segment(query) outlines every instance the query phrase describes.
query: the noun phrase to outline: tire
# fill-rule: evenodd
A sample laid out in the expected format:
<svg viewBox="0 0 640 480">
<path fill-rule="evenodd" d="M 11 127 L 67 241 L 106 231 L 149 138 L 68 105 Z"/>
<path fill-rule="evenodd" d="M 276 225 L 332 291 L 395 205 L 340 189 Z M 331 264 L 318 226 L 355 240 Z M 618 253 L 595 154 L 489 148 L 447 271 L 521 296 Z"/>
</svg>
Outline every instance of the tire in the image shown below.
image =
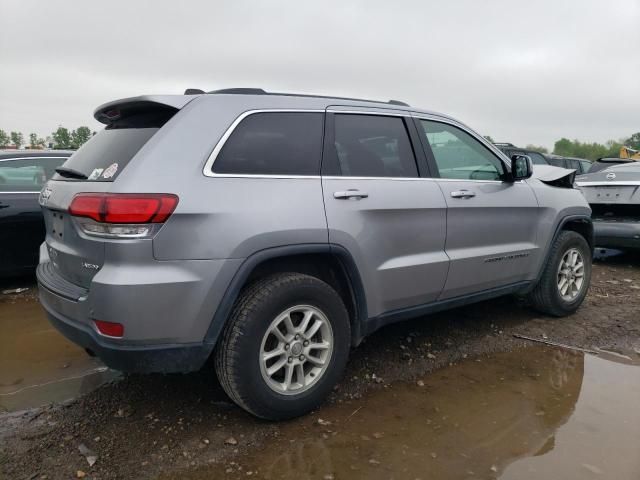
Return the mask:
<svg viewBox="0 0 640 480">
<path fill-rule="evenodd" d="M 269 420 L 282 420 L 296 417 L 309 412 L 321 404 L 341 377 L 347 362 L 351 341 L 349 316 L 340 296 L 329 285 L 314 277 L 297 273 L 283 273 L 269 276 L 259 280 L 244 290 L 237 301 L 215 351 L 215 369 L 221 385 L 230 398 L 239 406 L 257 417 Z M 287 326 L 286 316 L 291 320 L 288 324 L 298 329 L 302 328 L 303 319 L 309 317 L 306 333 L 297 341 Z M 278 352 L 286 348 L 286 353 L 263 362 L 265 353 Z M 320 367 L 310 359 L 324 355 L 324 365 Z M 266 372 L 283 362 L 284 366 L 271 376 Z M 279 340 L 274 333 L 274 325 L 279 325 L 281 336 Z M 324 345 L 321 350 L 306 350 L 314 345 Z M 293 368 L 289 380 L 290 386 L 283 390 L 287 382 L 287 373 Z M 311 335 L 319 320 L 320 326 L 315 334 Z M 299 368 L 298 363 L 303 364 L 301 374 Z"/>
<path fill-rule="evenodd" d="M 590 247 L 584 237 L 573 231 L 562 231 L 552 245 L 548 261 L 544 268 L 541 278 L 535 288 L 528 296 L 532 307 L 542 313 L 558 317 L 566 316 L 575 312 L 583 302 L 589 288 L 592 265 L 592 255 Z M 575 297 L 569 298 L 571 294 L 563 296 L 559 286 L 563 278 L 560 273 L 560 267 L 566 255 L 576 250 L 581 257 L 583 265 L 582 272 L 582 283 L 575 292 Z M 575 276 L 580 275 L 578 270 Z"/>
</svg>

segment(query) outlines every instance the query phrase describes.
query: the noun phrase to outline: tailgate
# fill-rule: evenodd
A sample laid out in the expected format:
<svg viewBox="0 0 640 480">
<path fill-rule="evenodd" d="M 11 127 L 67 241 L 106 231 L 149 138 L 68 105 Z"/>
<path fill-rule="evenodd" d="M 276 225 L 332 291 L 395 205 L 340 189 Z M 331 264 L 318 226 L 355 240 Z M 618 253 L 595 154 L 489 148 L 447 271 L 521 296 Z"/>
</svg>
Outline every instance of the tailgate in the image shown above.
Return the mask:
<svg viewBox="0 0 640 480">
<path fill-rule="evenodd" d="M 86 234 L 79 226 L 77 219 L 69 215 L 68 211 L 75 195 L 81 193 L 106 193 L 117 183 L 117 179 L 131 162 L 135 162 L 136 156 L 145 145 L 172 117 L 181 108 L 194 97 L 175 96 L 171 97 L 140 97 L 112 102 L 97 109 L 95 118 L 107 124 L 104 130 L 95 135 L 64 163 L 42 191 L 39 200 L 42 207 L 46 230 L 46 245 L 52 265 L 50 273 L 59 275 L 62 279 L 85 288 L 89 287 L 94 276 L 104 264 L 106 243 L 113 241 L 103 236 Z"/>
<path fill-rule="evenodd" d="M 55 273 L 71 283 L 87 288 L 90 284 L 93 277 L 104 263 L 104 254 L 105 246 L 104 239 L 91 237 L 81 234 L 74 224 L 72 217 L 66 212 L 75 194 L 82 192 L 105 192 L 109 187 L 110 183 L 90 182 L 73 182 L 49 181 L 40 196 L 40 203 L 42 207 L 46 230 L 45 242 Z"/>
</svg>

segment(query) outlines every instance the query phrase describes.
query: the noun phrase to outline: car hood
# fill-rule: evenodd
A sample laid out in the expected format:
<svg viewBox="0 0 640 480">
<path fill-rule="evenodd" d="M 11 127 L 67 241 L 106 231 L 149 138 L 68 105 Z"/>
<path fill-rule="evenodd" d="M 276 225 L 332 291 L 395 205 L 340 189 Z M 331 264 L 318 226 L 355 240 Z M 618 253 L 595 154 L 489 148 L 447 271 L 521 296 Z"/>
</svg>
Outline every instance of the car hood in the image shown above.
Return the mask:
<svg viewBox="0 0 640 480">
<path fill-rule="evenodd" d="M 533 166 L 532 178 L 539 180 L 544 183 L 558 187 L 573 188 L 573 185 L 575 177 L 575 170 L 549 165 L 541 165 L 537 164 Z"/>
</svg>

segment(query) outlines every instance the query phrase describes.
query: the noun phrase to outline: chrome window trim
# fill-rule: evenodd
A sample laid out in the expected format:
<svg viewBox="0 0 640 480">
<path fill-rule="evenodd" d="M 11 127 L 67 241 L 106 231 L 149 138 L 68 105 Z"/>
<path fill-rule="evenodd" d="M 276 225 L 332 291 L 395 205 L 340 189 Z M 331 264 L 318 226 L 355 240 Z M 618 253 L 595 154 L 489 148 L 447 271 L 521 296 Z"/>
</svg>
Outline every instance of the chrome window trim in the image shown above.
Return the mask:
<svg viewBox="0 0 640 480">
<path fill-rule="evenodd" d="M 25 160 L 40 159 L 38 160 L 47 159 L 66 159 L 70 157 L 71 156 L 47 156 L 43 157 L 37 156 L 33 156 L 31 157 L 20 157 L 4 158 L 0 159 L 0 162 L 10 161 L 17 160 Z"/>
<path fill-rule="evenodd" d="M 248 174 L 221 174 L 213 172 L 212 168 L 216 158 L 233 132 L 244 119 L 251 115 L 259 113 L 325 113 L 325 109 L 258 109 L 245 111 L 236 118 L 224 133 L 205 162 L 203 169 L 203 174 L 207 177 L 234 178 L 278 178 L 289 179 L 312 178 L 320 178 L 320 175 L 310 176 L 306 175 Z"/>
<path fill-rule="evenodd" d="M 9 194 L 38 194 L 41 192 L 39 191 L 4 191 L 0 190 L 0 195 Z"/>
<path fill-rule="evenodd" d="M 271 179 L 311 179 L 316 180 L 321 179 L 336 180 L 340 179 L 361 180 L 373 180 L 418 181 L 423 180 L 453 182 L 505 183 L 501 180 L 452 179 L 435 177 L 374 177 L 340 176 L 302 175 L 254 174 L 236 174 L 232 173 L 224 174 L 212 172 L 214 162 L 228 139 L 240 123 L 249 116 L 258 113 L 322 113 L 345 114 L 372 115 L 403 117 L 435 121 L 448 124 L 464 131 L 479 141 L 484 145 L 489 147 L 490 151 L 495 154 L 494 147 L 483 138 L 458 123 L 436 115 L 420 114 L 410 111 L 402 112 L 397 110 L 393 111 L 371 111 L 364 109 L 356 109 L 344 110 L 336 109 L 336 105 L 325 109 L 257 109 L 245 111 L 238 116 L 226 130 L 208 157 L 203 168 L 203 175 L 212 178 Z M 503 164 L 505 163 L 501 158 L 497 157 Z"/>
<path fill-rule="evenodd" d="M 342 114 L 372 115 L 384 116 L 405 117 L 412 117 L 411 112 L 401 113 L 397 111 L 382 112 L 378 111 L 356 110 L 336 110 L 334 106 L 334 108 L 329 107 L 326 111 L 327 113 Z"/>
<path fill-rule="evenodd" d="M 423 181 L 442 182 L 440 181 L 449 182 L 465 182 L 472 181 L 482 183 L 505 183 L 504 181 L 496 180 L 479 180 L 457 179 L 450 179 L 431 177 L 373 177 L 351 176 L 337 176 L 333 175 L 331 176 L 322 176 L 322 179 L 327 180 L 376 180 L 409 181 Z M 522 181 L 514 182 L 515 183 L 522 183 Z"/>
</svg>

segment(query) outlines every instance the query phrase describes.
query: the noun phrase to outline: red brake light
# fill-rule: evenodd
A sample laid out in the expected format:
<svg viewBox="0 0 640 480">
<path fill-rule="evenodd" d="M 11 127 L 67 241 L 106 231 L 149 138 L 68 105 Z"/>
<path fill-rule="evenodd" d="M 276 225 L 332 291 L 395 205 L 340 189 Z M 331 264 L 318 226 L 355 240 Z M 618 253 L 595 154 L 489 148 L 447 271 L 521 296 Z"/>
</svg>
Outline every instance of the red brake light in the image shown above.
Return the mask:
<svg viewBox="0 0 640 480">
<path fill-rule="evenodd" d="M 131 224 L 164 223 L 174 211 L 178 203 L 178 196 L 171 194 L 112 194 L 104 193 L 100 194 L 86 193 L 80 193 L 75 196 L 69 208 L 69 213 L 74 216 L 90 218 L 100 223 Z"/>
<path fill-rule="evenodd" d="M 112 337 L 123 337 L 124 333 L 124 327 L 121 323 L 110 322 L 98 320 L 93 320 L 99 332 L 104 335 Z"/>
</svg>

